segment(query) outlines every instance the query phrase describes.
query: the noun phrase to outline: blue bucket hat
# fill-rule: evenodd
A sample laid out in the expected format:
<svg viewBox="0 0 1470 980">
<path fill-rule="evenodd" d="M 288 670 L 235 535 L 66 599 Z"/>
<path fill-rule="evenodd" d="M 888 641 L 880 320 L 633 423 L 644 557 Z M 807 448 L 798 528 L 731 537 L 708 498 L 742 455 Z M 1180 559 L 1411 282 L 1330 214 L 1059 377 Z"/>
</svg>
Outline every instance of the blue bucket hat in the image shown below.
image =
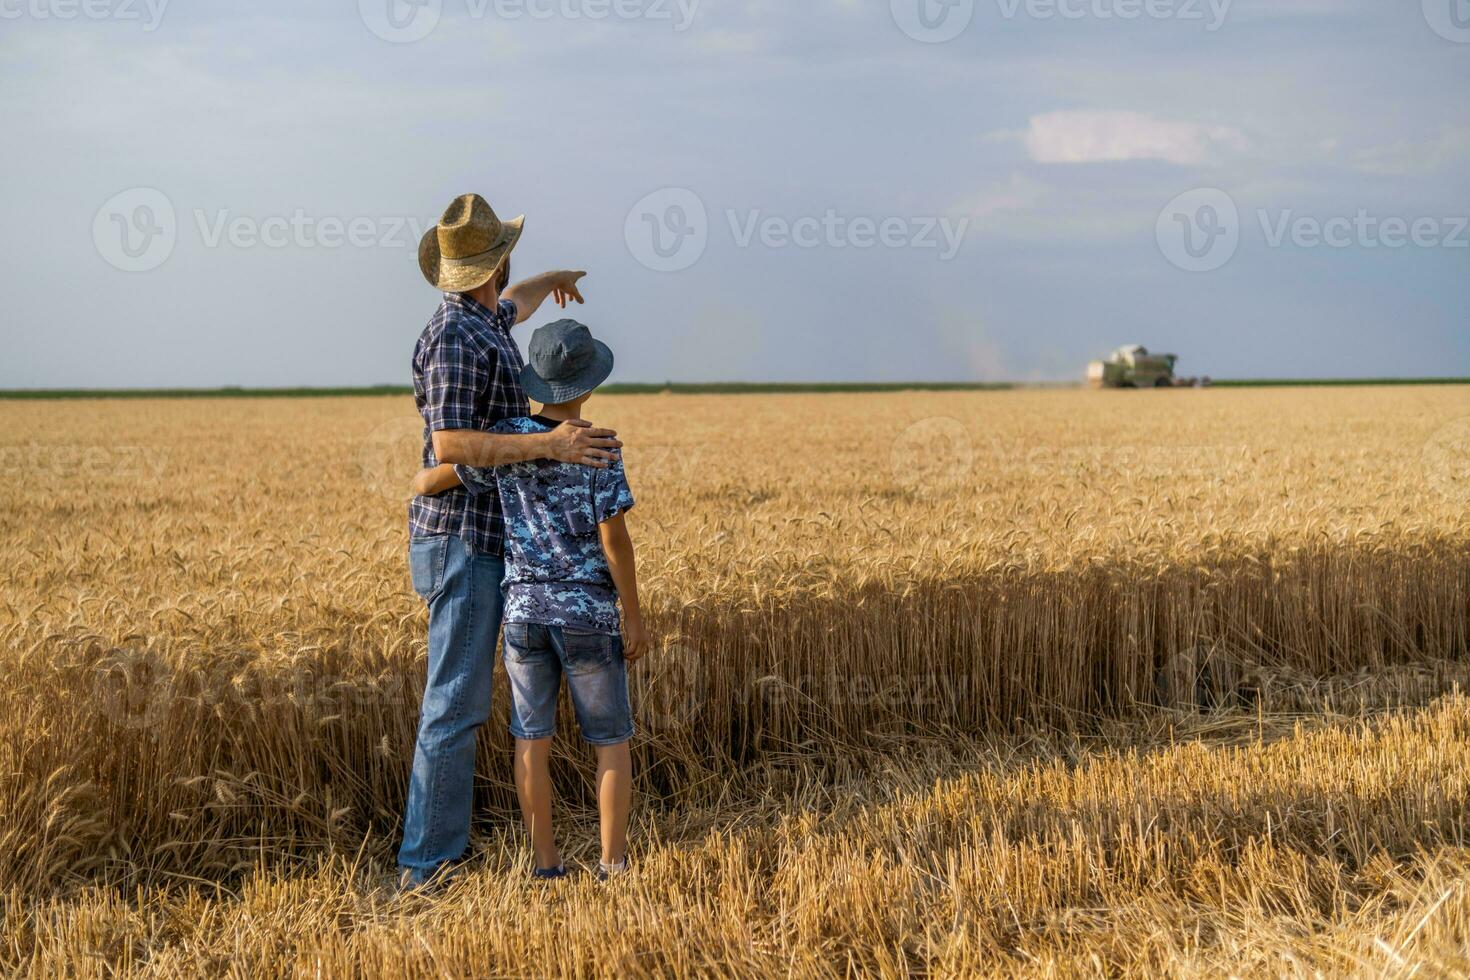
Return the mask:
<svg viewBox="0 0 1470 980">
<path fill-rule="evenodd" d="M 564 319 L 538 328 L 533 334 L 528 345 L 529 362 L 521 371 L 520 382 L 529 397 L 542 404 L 557 404 L 573 400 L 593 391 L 611 374 L 614 362 L 613 352 L 605 344 L 593 338 L 588 327 L 572 319 Z"/>
</svg>

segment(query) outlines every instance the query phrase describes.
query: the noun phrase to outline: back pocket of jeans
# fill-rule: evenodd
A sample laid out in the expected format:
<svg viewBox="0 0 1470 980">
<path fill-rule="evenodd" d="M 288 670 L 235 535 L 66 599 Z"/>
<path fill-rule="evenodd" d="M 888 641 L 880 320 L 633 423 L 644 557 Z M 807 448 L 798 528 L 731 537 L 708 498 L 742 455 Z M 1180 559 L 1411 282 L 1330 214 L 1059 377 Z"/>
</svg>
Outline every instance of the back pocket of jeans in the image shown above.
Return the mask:
<svg viewBox="0 0 1470 980">
<path fill-rule="evenodd" d="M 526 663 L 539 658 L 543 650 L 534 648 L 535 639 L 532 634 L 533 626 L 525 623 L 510 623 L 503 626 L 503 657 L 507 663 Z"/>
<path fill-rule="evenodd" d="M 426 602 L 432 601 L 442 589 L 449 540 L 447 534 L 411 540 L 409 552 L 409 561 L 412 584 L 416 593 Z"/>
<path fill-rule="evenodd" d="M 566 666 L 568 673 L 586 673 L 601 670 L 610 666 L 612 662 L 612 636 L 604 633 L 564 628 L 563 633 Z"/>
</svg>

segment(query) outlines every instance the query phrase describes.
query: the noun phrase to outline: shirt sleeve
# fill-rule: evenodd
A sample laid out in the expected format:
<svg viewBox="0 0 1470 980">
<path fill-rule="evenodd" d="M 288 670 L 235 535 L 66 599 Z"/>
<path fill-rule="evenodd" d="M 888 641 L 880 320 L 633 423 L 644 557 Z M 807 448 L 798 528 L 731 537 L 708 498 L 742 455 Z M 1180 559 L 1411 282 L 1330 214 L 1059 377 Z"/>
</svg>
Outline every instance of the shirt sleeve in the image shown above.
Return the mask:
<svg viewBox="0 0 1470 980">
<path fill-rule="evenodd" d="M 494 356 L 494 351 L 486 353 L 477 350 L 452 331 L 445 331 L 422 351 L 424 400 L 422 414 L 431 432 L 452 429 L 474 429 L 478 396 L 488 388 L 491 373 L 488 358 Z"/>
<path fill-rule="evenodd" d="M 464 487 L 472 494 L 482 494 L 496 491 L 497 487 L 494 468 L 485 468 L 456 464 L 455 471 Z"/>
<path fill-rule="evenodd" d="M 517 322 L 518 314 L 518 308 L 514 301 L 507 299 L 501 299 L 498 304 L 496 314 L 496 326 L 508 334 Z"/>
<path fill-rule="evenodd" d="M 462 464 L 455 464 L 455 472 L 464 486 L 472 495 L 497 491 L 496 467 L 475 467 Z M 516 425 L 516 420 L 501 420 L 491 427 L 491 431 L 497 433 L 515 433 L 524 431 Z"/>
<path fill-rule="evenodd" d="M 593 510 L 595 522 L 599 524 L 634 507 L 634 499 L 627 481 L 622 460 L 620 457 L 605 469 L 595 471 L 593 478 Z"/>
</svg>

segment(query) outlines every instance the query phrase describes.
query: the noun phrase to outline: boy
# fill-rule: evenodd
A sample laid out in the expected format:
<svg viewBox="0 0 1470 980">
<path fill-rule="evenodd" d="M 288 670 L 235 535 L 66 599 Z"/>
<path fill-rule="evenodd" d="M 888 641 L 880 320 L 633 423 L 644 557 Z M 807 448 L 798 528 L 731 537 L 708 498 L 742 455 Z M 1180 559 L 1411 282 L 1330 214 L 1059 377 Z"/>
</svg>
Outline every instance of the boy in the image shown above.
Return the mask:
<svg viewBox="0 0 1470 980">
<path fill-rule="evenodd" d="M 626 834 L 631 792 L 631 760 L 628 743 L 634 731 L 625 665 L 641 658 L 650 646 L 639 606 L 633 548 L 623 517 L 634 504 L 620 458 L 601 469 L 541 459 L 488 468 L 443 465 L 421 471 L 414 481 L 415 494 L 432 495 L 463 485 L 473 493 L 499 488 L 506 527 L 504 660 L 512 691 L 511 732 L 515 739 L 514 776 L 522 812 L 534 852 L 537 880 L 566 876 L 552 829 L 549 757 L 561 677 L 565 675 L 584 739 L 596 747 L 602 855 L 597 876 L 604 878 L 626 871 Z M 498 421 L 493 432 L 538 433 L 579 418 L 583 404 L 612 371 L 613 353 L 576 320 L 562 320 L 534 331 L 521 383 L 529 397 L 544 404 L 541 415 Z"/>
</svg>

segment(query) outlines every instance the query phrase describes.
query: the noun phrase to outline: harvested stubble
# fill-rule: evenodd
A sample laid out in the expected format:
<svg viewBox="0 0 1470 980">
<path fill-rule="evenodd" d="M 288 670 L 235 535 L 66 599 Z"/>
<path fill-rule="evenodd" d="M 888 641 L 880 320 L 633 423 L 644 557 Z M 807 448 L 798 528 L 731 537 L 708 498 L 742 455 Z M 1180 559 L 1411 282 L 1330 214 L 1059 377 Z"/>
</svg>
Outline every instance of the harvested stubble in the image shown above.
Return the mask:
<svg viewBox="0 0 1470 980">
<path fill-rule="evenodd" d="M 653 620 L 666 648 L 636 671 L 643 731 L 637 747 L 645 799 L 690 808 L 750 799 L 772 765 L 822 783 L 861 775 L 872 753 L 919 740 L 1091 728 L 1152 702 L 1246 707 L 1319 678 L 1464 657 L 1470 644 L 1470 477 L 1443 434 L 1470 412 L 1462 388 L 1342 390 L 605 398 L 590 413 L 622 430 L 638 506 L 631 517 Z M 219 879 L 259 863 L 361 845 L 381 859 L 396 827 L 422 674 L 423 611 L 406 584 L 401 492 L 416 459 L 411 406 L 389 398 L 298 401 L 89 402 L 0 405 L 5 452 L 0 637 L 9 652 L 0 725 L 0 872 L 19 896 L 66 888 L 74 876 L 173 873 Z M 510 805 L 501 699 L 482 747 L 484 829 L 497 835 Z M 878 968 L 883 950 L 836 943 L 811 955 Z M 585 756 L 569 744 L 561 771 L 571 798 L 586 800 Z M 1404 686 L 1401 700 L 1416 705 L 1443 687 Z M 336 872 L 322 871 L 321 888 L 347 888 Z M 1014 947 L 1036 927 L 1020 921 Z"/>
<path fill-rule="evenodd" d="M 39 973 L 270 976 L 826 976 L 924 974 L 938 976 L 1464 976 L 1470 962 L 1470 865 L 1465 807 L 1470 784 L 1470 702 L 1457 695 L 1425 708 L 1356 721 L 1323 716 L 1306 721 L 1187 719 L 1179 726 L 1105 725 L 1096 746 L 1054 734 L 1017 745 L 957 738 L 940 747 L 914 739 L 888 755 L 834 753 L 865 774 L 859 779 L 815 782 L 758 763 L 749 777 L 768 786 L 712 809 L 685 807 L 641 815 L 638 871 L 611 888 L 584 877 L 548 888 L 527 883 L 523 847 L 502 825 L 482 838 L 470 871 L 440 899 L 394 899 L 372 863 L 350 851 L 293 873 L 262 867 L 222 886 L 186 881 L 135 889 L 92 886 L 67 896 L 25 903 L 13 892 L 0 928 L 0 962 Z M 596 828 L 585 815 L 567 837 L 592 841 Z M 1393 700 L 1391 683 L 1368 700 Z M 1465 665 L 1443 668 L 1465 679 Z"/>
</svg>

